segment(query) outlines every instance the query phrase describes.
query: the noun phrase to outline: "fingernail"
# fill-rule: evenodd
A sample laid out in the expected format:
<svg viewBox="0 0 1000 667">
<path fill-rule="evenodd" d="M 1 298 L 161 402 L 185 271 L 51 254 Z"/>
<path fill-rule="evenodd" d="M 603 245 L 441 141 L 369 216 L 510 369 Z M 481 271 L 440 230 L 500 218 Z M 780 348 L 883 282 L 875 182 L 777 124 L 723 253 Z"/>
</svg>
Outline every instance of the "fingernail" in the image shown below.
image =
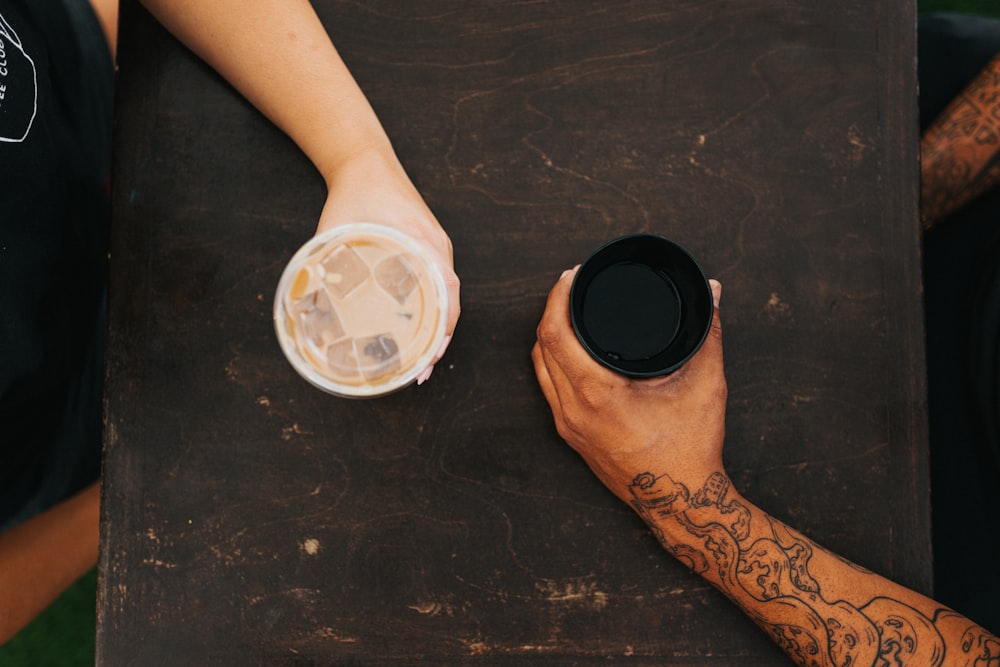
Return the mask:
<svg viewBox="0 0 1000 667">
<path fill-rule="evenodd" d="M 428 367 L 416 378 L 416 383 L 418 386 L 423 384 L 430 378 L 433 371 L 434 365 Z"/>
<path fill-rule="evenodd" d="M 435 360 L 439 359 L 443 356 L 449 345 L 452 339 L 452 335 L 446 335 L 441 344 L 435 356 Z"/>
<path fill-rule="evenodd" d="M 718 281 L 710 278 L 709 282 L 713 295 L 713 302 L 715 307 L 718 308 L 721 299 L 722 287 L 721 283 Z"/>
<path fill-rule="evenodd" d="M 576 264 L 575 266 L 569 269 L 564 270 L 560 277 L 560 279 L 564 278 L 572 274 L 580 268 L 581 264 Z"/>
</svg>

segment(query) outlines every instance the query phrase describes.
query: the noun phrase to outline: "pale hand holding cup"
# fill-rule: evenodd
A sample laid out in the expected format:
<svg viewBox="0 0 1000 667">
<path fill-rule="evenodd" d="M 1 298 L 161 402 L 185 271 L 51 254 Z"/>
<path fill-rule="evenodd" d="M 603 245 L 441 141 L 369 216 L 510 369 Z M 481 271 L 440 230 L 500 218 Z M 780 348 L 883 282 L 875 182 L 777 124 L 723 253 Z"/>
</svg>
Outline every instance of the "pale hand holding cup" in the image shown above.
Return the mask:
<svg viewBox="0 0 1000 667">
<path fill-rule="evenodd" d="M 460 281 L 454 270 L 453 254 L 451 241 L 393 154 L 385 155 L 380 151 L 372 150 L 354 157 L 338 166 L 335 177 L 328 182 L 328 195 L 317 229 L 319 233 L 340 225 L 361 222 L 368 222 L 390 226 L 410 236 L 426 247 L 438 264 L 444 277 L 448 295 L 448 315 L 445 340 L 434 359 L 434 364 L 442 357 L 453 335 L 460 313 Z M 428 380 L 433 364 L 418 379 L 418 385 Z"/>
</svg>

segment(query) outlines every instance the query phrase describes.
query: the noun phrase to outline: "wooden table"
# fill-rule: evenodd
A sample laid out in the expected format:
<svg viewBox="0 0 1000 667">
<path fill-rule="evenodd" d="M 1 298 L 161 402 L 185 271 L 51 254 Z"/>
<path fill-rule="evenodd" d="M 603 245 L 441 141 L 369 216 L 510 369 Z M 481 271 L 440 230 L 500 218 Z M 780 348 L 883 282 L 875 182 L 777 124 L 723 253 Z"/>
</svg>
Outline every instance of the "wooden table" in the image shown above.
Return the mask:
<svg viewBox="0 0 1000 667">
<path fill-rule="evenodd" d="M 723 308 L 730 393 L 726 467 L 747 497 L 849 559 L 926 592 L 932 587 L 916 185 L 914 3 L 883 0 L 556 1 L 444 0 L 433 2 L 317 0 L 317 10 L 381 118 L 409 172 L 454 241 L 457 269 L 463 280 L 463 315 L 452 347 L 428 384 L 370 402 L 335 399 L 307 386 L 283 359 L 271 327 L 272 296 L 283 265 L 313 231 L 325 195 L 322 181 L 296 147 L 132 3 L 124 6 L 120 55 L 107 416 L 97 652 L 100 665 L 759 665 L 786 664 L 781 652 L 723 597 L 662 552 L 639 519 L 607 491 L 557 435 L 528 357 L 547 292 L 558 276 L 606 239 L 637 230 L 666 234 L 689 248 L 726 287 Z"/>
</svg>

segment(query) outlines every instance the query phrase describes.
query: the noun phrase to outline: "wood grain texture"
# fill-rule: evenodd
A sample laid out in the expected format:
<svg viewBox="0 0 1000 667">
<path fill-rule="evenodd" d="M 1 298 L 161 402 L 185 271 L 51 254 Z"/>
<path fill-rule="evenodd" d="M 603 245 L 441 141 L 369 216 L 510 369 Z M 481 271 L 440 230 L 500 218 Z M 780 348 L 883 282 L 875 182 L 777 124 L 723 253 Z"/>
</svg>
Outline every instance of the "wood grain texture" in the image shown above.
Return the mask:
<svg viewBox="0 0 1000 667">
<path fill-rule="evenodd" d="M 664 234 L 687 246 L 724 285 L 723 314 L 730 396 L 726 461 L 738 489 L 767 510 L 864 566 L 929 592 L 931 571 L 918 240 L 914 7 L 889 0 L 817 3 L 806 0 L 434 2 L 316 0 L 317 10 L 389 133 L 406 168 L 453 239 L 464 304 L 456 338 L 430 382 L 378 400 L 349 401 L 326 396 L 299 379 L 280 354 L 270 321 L 273 292 L 284 263 L 312 233 L 324 199 L 323 182 L 293 145 L 133 4 L 124 7 L 120 50 L 98 651 L 101 665 L 214 664 L 786 665 L 781 652 L 718 593 L 664 554 L 638 518 L 608 493 L 556 434 L 528 357 L 547 292 L 560 273 L 610 237 L 639 230 Z"/>
</svg>

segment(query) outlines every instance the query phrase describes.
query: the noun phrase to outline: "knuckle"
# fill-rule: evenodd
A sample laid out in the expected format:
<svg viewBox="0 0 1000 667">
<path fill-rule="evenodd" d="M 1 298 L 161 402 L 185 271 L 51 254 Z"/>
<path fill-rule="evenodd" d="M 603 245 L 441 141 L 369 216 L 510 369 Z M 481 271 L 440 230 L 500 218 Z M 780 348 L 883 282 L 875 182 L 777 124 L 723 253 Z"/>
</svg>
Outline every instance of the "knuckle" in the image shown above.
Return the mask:
<svg viewBox="0 0 1000 667">
<path fill-rule="evenodd" d="M 581 442 L 585 440 L 586 426 L 586 421 L 573 414 L 564 414 L 563 419 L 557 430 L 561 438 L 575 447 Z"/>
<path fill-rule="evenodd" d="M 727 401 L 728 397 L 728 385 L 727 381 L 723 378 L 718 384 L 716 388 L 716 395 L 719 400 L 723 402 Z"/>
<path fill-rule="evenodd" d="M 589 412 L 599 409 L 604 403 L 603 397 L 599 389 L 588 383 L 583 383 L 577 389 L 577 399 L 582 408 Z"/>
<path fill-rule="evenodd" d="M 536 336 L 539 343 L 543 348 L 553 349 L 559 346 L 562 337 L 562 333 L 549 318 L 543 317 L 536 329 Z"/>
<path fill-rule="evenodd" d="M 571 444 L 575 442 L 577 433 L 576 431 L 565 417 L 561 420 L 557 421 L 556 426 L 557 433 L 562 439 Z"/>
</svg>

